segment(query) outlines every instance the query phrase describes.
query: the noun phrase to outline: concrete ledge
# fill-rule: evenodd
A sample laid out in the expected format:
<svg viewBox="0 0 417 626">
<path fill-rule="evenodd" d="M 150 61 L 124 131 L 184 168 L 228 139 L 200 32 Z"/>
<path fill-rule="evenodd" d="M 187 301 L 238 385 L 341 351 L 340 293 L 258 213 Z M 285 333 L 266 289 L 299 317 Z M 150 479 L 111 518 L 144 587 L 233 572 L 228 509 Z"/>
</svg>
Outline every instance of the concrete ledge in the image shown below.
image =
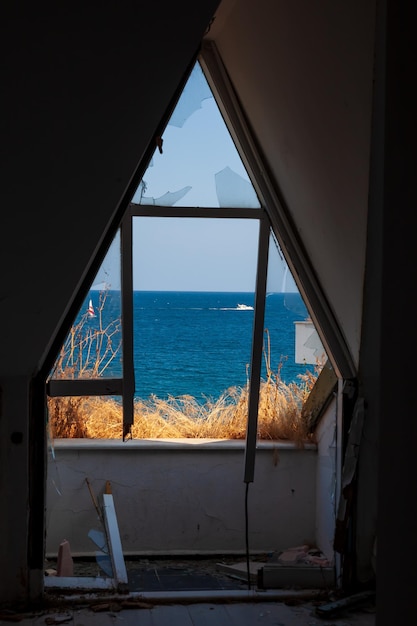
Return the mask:
<svg viewBox="0 0 417 626">
<path fill-rule="evenodd" d="M 54 439 L 51 447 L 55 450 L 83 450 L 87 449 L 96 450 L 152 450 L 156 449 L 173 450 L 188 450 L 204 448 L 210 450 L 233 450 L 240 451 L 245 450 L 245 440 L 195 438 L 159 439 L 134 439 L 125 441 L 112 439 L 100 439 L 75 438 L 71 439 Z M 276 440 L 272 441 L 264 440 L 257 441 L 257 450 L 292 450 L 296 451 L 303 450 L 316 450 L 318 446 L 314 443 L 306 442 L 302 448 L 294 442 L 290 441 Z"/>
</svg>

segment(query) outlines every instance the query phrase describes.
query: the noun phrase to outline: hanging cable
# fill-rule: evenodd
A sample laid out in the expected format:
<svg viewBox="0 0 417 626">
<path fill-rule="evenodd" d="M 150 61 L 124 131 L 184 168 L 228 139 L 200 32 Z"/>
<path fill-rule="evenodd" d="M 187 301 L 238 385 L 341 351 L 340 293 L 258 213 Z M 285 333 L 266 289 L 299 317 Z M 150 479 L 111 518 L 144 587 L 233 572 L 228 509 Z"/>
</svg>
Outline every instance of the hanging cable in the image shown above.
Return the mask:
<svg viewBox="0 0 417 626">
<path fill-rule="evenodd" d="M 248 508 L 248 498 L 249 482 L 246 482 L 245 499 L 245 532 L 246 554 L 247 578 L 248 590 L 252 589 L 251 588 L 250 563 L 249 552 L 249 531 Z"/>
</svg>

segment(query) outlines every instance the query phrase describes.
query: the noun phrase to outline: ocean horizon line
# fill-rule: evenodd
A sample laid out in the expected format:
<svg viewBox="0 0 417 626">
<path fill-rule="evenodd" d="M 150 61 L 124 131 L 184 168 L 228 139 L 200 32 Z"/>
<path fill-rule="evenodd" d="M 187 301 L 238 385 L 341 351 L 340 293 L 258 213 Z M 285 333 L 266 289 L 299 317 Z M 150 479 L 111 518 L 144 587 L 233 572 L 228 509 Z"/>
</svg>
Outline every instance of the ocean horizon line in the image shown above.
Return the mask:
<svg viewBox="0 0 417 626">
<path fill-rule="evenodd" d="M 133 292 L 152 293 L 221 293 L 242 293 L 254 295 L 257 292 L 253 291 L 239 290 L 204 290 L 182 289 L 133 289 Z M 105 288 L 95 288 L 91 287 L 89 291 L 101 292 L 106 290 L 111 291 L 119 292 L 122 290 L 120 288 L 116 288 L 112 289 L 110 285 Z M 266 295 L 277 294 L 299 294 L 299 291 L 268 291 Z"/>
</svg>

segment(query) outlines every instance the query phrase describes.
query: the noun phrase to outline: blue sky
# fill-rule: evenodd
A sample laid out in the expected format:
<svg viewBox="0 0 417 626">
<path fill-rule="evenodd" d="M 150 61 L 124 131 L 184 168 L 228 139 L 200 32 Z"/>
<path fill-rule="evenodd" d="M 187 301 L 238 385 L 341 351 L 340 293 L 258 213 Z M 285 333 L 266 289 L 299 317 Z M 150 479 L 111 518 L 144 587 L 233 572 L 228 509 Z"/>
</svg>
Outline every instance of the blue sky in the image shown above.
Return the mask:
<svg viewBox="0 0 417 626">
<path fill-rule="evenodd" d="M 168 192 L 182 196 L 175 206 L 219 206 L 219 193 L 224 207 L 229 195 L 237 195 L 230 200 L 234 205 L 257 207 L 259 203 L 248 176 L 201 70 L 197 65 L 163 135 L 162 155 L 157 149 L 144 176 L 145 190 L 140 185 L 132 200 L 138 203 L 142 192 L 147 204 L 164 203 Z M 144 218 L 136 217 L 133 224 L 134 242 L 133 254 L 134 272 L 134 289 L 155 290 L 217 291 L 254 291 L 256 270 L 258 222 L 254 220 Z M 117 243 L 109 251 L 95 282 L 105 281 L 118 289 Z M 270 291 L 281 291 L 286 265 L 272 245 L 270 257 Z M 289 291 L 296 290 L 293 280 L 287 275 L 286 286 Z"/>
</svg>

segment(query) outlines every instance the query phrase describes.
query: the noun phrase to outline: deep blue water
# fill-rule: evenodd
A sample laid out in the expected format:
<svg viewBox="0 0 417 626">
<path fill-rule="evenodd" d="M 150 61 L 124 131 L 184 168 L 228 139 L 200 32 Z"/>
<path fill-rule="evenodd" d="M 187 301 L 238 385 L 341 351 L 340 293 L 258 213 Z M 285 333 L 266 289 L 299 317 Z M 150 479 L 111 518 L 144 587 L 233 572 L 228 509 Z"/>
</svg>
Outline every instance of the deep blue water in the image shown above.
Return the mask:
<svg viewBox="0 0 417 626">
<path fill-rule="evenodd" d="M 205 397 L 216 398 L 230 386 L 245 386 L 247 377 L 247 366 L 250 362 L 254 310 L 237 310 L 238 303 L 254 306 L 254 293 L 174 292 L 149 292 L 135 291 L 134 296 L 134 353 L 136 396 L 146 398 L 152 394 L 162 398 L 188 394 L 200 399 Z M 286 383 L 299 380 L 297 376 L 305 371 L 308 366 L 295 364 L 295 321 L 304 320 L 308 314 L 301 297 L 298 293 L 277 293 L 267 295 L 265 323 L 270 335 L 272 369 L 276 372 L 282 361 L 281 377 Z M 104 327 L 113 319 L 120 317 L 120 292 L 111 291 L 107 293 L 101 316 L 101 322 Z M 90 297 L 97 312 L 99 308 L 100 292 L 91 291 L 80 314 L 85 314 Z M 122 353 L 105 375 L 121 376 Z M 98 328 L 100 315 L 86 322 L 87 327 Z M 114 335 L 111 340 L 116 344 L 118 336 Z"/>
</svg>

